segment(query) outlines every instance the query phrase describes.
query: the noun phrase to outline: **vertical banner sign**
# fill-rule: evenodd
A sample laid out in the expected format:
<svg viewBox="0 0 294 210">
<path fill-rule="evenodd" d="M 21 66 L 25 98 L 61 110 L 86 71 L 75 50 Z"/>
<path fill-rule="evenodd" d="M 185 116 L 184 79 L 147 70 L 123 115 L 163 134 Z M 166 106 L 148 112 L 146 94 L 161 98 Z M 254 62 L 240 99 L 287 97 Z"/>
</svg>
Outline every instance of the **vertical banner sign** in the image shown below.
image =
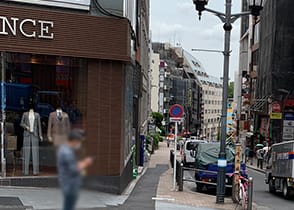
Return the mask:
<svg viewBox="0 0 294 210">
<path fill-rule="evenodd" d="M 6 100 L 5 81 L 5 69 L 6 71 L 5 64 L 6 61 L 5 56 L 5 52 L 2 52 L 1 55 L 1 95 L 1 112 L 2 116 L 1 123 L 1 171 L 2 177 L 6 177 L 6 167 L 5 150 L 5 128 L 6 113 L 5 112 L 6 104 Z"/>
</svg>

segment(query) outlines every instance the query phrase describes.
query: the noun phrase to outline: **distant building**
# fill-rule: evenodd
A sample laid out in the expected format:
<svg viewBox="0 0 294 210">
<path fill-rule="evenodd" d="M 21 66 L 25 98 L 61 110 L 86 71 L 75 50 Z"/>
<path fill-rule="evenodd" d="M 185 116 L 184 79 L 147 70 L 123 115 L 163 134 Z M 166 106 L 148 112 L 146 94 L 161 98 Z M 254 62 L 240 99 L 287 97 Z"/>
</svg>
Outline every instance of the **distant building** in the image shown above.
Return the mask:
<svg viewBox="0 0 294 210">
<path fill-rule="evenodd" d="M 154 112 L 159 112 L 159 92 L 160 86 L 162 89 L 164 85 L 162 80 L 162 82 L 159 81 L 160 77 L 160 56 L 158 53 L 154 53 L 152 50 L 151 57 L 151 65 L 150 69 L 151 79 L 150 77 L 151 83 L 151 110 Z"/>
<path fill-rule="evenodd" d="M 180 132 L 189 131 L 195 135 L 199 134 L 201 129 L 201 114 L 202 92 L 201 84 L 189 66 L 185 64 L 184 54 L 184 50 L 181 48 L 177 48 L 173 47 L 169 44 L 161 43 L 153 43 L 152 46 L 154 51 L 160 54 L 160 85 L 163 81 L 163 87 L 160 87 L 159 94 L 159 111 L 164 114 L 166 125 L 169 130 L 169 118 L 168 112 L 171 105 L 175 104 L 179 104 L 184 107 L 185 115 L 185 119 L 184 124 L 180 128 Z"/>
<path fill-rule="evenodd" d="M 217 78 L 207 74 L 199 60 L 198 60 L 189 53 L 180 47 L 173 47 L 169 44 L 157 43 L 153 43 L 153 50 L 160 54 L 161 63 L 160 72 L 164 73 L 164 87 L 159 98 L 159 105 L 164 107 L 162 111 L 168 119 L 168 110 L 171 105 L 177 103 L 183 105 L 185 110 L 186 115 L 184 129 L 192 132 L 192 134 L 212 140 L 216 139 L 218 131 L 219 133 L 222 95 L 222 86 L 221 81 Z"/>
<path fill-rule="evenodd" d="M 210 140 L 215 140 L 220 129 L 220 121 L 222 102 L 222 85 L 221 80 L 213 76 L 208 75 L 200 61 L 193 56 L 189 53 L 185 51 L 185 59 L 187 63 L 194 73 L 196 78 L 200 81 L 202 89 L 202 105 L 203 119 L 201 127 L 201 131 L 200 136 L 204 137 Z"/>
</svg>

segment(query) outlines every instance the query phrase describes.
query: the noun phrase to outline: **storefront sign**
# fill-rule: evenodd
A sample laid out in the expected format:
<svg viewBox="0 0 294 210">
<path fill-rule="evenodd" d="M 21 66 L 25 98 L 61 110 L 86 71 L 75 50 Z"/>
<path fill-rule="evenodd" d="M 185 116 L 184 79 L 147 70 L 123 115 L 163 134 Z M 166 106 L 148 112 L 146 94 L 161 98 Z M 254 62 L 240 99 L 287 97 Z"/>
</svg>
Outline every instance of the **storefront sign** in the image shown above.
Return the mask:
<svg viewBox="0 0 294 210">
<path fill-rule="evenodd" d="M 73 9 L 88 10 L 90 10 L 90 0 L 9 0 L 13 2 L 18 2 L 25 3 L 43 5 L 48 6 L 61 7 Z"/>
<path fill-rule="evenodd" d="M 283 126 L 286 127 L 294 127 L 294 121 L 292 120 L 284 120 L 283 122 Z"/>
<path fill-rule="evenodd" d="M 294 135 L 292 134 L 283 134 L 283 140 L 290 140 L 294 139 Z"/>
<path fill-rule="evenodd" d="M 48 39 L 53 39 L 54 37 L 52 30 L 54 26 L 54 22 L 52 21 L 43 20 L 29 19 L 24 19 L 22 20 L 16 17 L 8 17 L 0 16 L 0 36 L 17 36 L 20 34 L 25 37 L 29 38 Z"/>
<path fill-rule="evenodd" d="M 277 102 L 273 102 L 272 105 L 272 112 L 277 113 L 281 112 L 281 107 L 279 103 Z"/>
<path fill-rule="evenodd" d="M 270 115 L 270 119 L 277 120 L 283 119 L 282 118 L 282 113 L 271 113 Z"/>
</svg>

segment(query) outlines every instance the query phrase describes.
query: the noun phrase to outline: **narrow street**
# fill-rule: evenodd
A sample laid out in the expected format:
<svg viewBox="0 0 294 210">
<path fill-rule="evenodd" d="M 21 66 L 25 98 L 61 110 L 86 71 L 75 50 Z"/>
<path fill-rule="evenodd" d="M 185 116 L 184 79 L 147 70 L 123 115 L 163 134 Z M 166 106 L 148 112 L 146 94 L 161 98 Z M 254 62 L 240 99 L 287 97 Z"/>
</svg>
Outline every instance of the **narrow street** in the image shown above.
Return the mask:
<svg viewBox="0 0 294 210">
<path fill-rule="evenodd" d="M 264 179 L 264 174 L 256 171 L 254 170 L 249 169 L 249 175 L 253 177 L 254 181 L 254 198 L 253 196 L 254 201 L 258 206 L 258 210 L 293 210 L 294 200 L 294 199 L 290 200 L 285 200 L 281 194 L 282 193 L 270 194 L 268 190 L 268 185 L 265 184 Z M 189 182 L 185 182 L 184 186 L 185 186 L 187 190 L 196 191 L 196 188 L 195 183 Z M 193 179 L 193 173 L 191 172 L 186 172 L 185 174 L 185 178 L 188 179 Z M 209 195 L 216 193 L 213 191 L 209 191 L 207 192 L 202 192 L 204 193 L 211 194 Z"/>
<path fill-rule="evenodd" d="M 268 190 L 268 185 L 265 184 L 264 179 L 264 174 L 257 172 L 253 170 L 249 170 L 249 175 L 253 177 L 254 181 L 254 201 L 258 206 L 263 207 L 268 207 L 263 209 L 280 210 L 293 210 L 294 200 L 287 200 L 282 197 L 281 193 L 271 194 Z"/>
</svg>

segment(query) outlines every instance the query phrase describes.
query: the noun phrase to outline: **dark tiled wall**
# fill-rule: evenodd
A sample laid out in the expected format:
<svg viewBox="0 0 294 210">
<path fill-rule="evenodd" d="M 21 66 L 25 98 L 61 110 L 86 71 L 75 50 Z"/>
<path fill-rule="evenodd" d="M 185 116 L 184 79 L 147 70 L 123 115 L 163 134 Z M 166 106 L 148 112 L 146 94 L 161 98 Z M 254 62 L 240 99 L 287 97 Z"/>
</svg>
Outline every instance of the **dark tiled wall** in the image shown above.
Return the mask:
<svg viewBox="0 0 294 210">
<path fill-rule="evenodd" d="M 88 109 L 87 116 L 87 140 L 85 144 L 87 149 L 87 153 L 96 157 L 94 165 L 89 171 L 89 174 L 95 176 L 120 176 L 123 169 L 122 149 L 123 141 L 123 108 L 124 66 L 122 62 L 114 61 L 90 60 L 88 66 L 88 100 L 87 105 Z"/>
</svg>

